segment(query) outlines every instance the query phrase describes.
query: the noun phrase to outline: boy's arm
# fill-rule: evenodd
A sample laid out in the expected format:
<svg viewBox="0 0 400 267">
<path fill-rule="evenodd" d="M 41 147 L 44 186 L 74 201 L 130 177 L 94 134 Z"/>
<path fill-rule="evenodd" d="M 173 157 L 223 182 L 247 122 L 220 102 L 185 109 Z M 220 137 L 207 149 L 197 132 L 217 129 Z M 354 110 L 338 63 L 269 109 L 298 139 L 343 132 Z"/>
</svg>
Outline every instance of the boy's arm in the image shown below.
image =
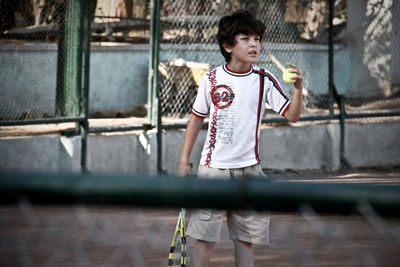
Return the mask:
<svg viewBox="0 0 400 267">
<path fill-rule="evenodd" d="M 189 120 L 186 130 L 183 147 L 180 160 L 179 170 L 179 174 L 180 176 L 191 175 L 192 173 L 191 164 L 190 166 L 189 158 L 198 135 L 198 134 L 202 127 L 204 119 L 196 116 L 192 114 Z"/>
<path fill-rule="evenodd" d="M 288 65 L 294 69 L 295 70 L 291 72 L 297 74 L 296 78 L 295 76 L 296 81 L 294 84 L 295 88 L 289 108 L 285 114 L 285 117 L 291 122 L 296 122 L 299 120 L 302 109 L 303 104 L 302 85 L 303 76 L 301 71 L 296 65 L 288 63 Z"/>
</svg>

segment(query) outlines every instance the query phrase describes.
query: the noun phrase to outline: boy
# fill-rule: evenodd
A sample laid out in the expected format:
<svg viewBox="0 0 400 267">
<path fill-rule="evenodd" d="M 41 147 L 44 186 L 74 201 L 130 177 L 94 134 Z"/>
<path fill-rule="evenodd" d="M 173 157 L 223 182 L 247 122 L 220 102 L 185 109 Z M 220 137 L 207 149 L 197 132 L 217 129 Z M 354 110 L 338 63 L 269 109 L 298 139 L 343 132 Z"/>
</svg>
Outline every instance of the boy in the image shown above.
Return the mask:
<svg viewBox="0 0 400 267">
<path fill-rule="evenodd" d="M 260 52 L 260 43 L 266 26 L 247 11 L 240 10 L 230 15 L 223 17 L 220 21 L 217 37 L 221 52 L 227 63 L 209 71 L 203 76 L 187 127 L 180 161 L 179 172 L 182 176 L 191 174 L 190 155 L 196 139 L 201 128 L 205 117 L 210 114 L 208 131 L 197 175 L 202 178 L 212 178 L 239 179 L 244 176 L 263 176 L 258 153 L 258 140 L 263 112 L 266 102 L 277 112 L 292 122 L 298 121 L 302 107 L 302 73 L 297 66 L 290 64 L 296 74 L 295 90 L 291 102 L 282 90 L 276 78 L 267 71 L 259 68 L 255 64 Z M 193 266 L 207 266 L 214 244 L 218 241 L 224 216 L 226 215 L 230 236 L 234 243 L 235 255 L 235 266 L 253 266 L 254 260 L 252 244 L 268 244 L 268 228 L 269 218 L 267 213 L 251 211 L 223 211 L 202 209 L 193 212 L 188 226 L 187 235 L 196 239 L 193 251 Z"/>
</svg>

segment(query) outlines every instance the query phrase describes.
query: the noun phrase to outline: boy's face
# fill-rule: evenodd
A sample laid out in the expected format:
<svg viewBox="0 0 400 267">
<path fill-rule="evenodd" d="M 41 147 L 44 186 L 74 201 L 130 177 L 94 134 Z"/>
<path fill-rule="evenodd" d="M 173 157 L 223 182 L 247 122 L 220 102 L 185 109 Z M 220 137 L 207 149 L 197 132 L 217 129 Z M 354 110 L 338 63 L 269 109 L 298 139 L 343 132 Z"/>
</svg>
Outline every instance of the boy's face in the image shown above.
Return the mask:
<svg viewBox="0 0 400 267">
<path fill-rule="evenodd" d="M 252 64 L 256 63 L 260 52 L 260 36 L 253 34 L 247 35 L 243 34 L 239 34 L 235 36 L 235 46 L 224 46 L 225 50 L 231 54 L 231 58 L 230 63 L 236 62 L 234 63 Z"/>
</svg>

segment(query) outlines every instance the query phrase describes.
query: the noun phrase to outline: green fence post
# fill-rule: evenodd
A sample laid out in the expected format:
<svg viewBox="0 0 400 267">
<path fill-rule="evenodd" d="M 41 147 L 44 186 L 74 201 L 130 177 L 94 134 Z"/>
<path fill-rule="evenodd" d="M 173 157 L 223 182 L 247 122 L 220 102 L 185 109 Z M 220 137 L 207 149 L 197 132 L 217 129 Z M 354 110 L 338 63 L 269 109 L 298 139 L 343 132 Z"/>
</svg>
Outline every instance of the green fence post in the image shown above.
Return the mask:
<svg viewBox="0 0 400 267">
<path fill-rule="evenodd" d="M 60 18 L 59 25 L 58 59 L 57 70 L 56 106 L 56 115 L 63 116 L 74 117 L 80 114 L 81 69 L 82 56 L 81 45 L 81 28 L 82 24 L 81 15 L 81 5 L 80 0 L 67 0 L 64 6 L 65 16 L 66 17 Z"/>
<path fill-rule="evenodd" d="M 148 116 L 148 123 L 155 127 L 157 121 L 157 90 L 157 72 L 159 57 L 158 53 L 159 51 L 159 18 L 160 14 L 159 9 L 159 0 L 151 0 L 150 5 L 151 18 L 150 21 L 149 56 L 148 82 L 148 96 L 147 100 Z"/>
<path fill-rule="evenodd" d="M 334 113 L 333 109 L 334 99 L 334 73 L 333 75 L 334 67 L 334 61 L 333 38 L 333 29 L 334 7 L 334 2 L 335 1 L 331 0 L 329 2 L 329 45 L 328 66 L 328 77 L 329 99 L 329 113 L 332 114 Z"/>
<path fill-rule="evenodd" d="M 91 31 L 91 0 L 84 0 L 82 3 L 82 13 L 84 17 L 83 22 L 83 26 L 84 46 L 84 66 L 83 79 L 82 102 L 82 115 L 84 118 L 84 120 L 80 122 L 81 138 L 81 172 L 87 172 L 87 140 L 89 129 L 88 115 L 89 111 L 89 92 L 90 70 L 90 53 Z"/>
<path fill-rule="evenodd" d="M 158 81 L 159 48 L 160 6 L 160 0 L 152 0 L 150 6 L 151 10 L 150 33 L 150 40 L 149 44 L 150 48 L 148 81 L 148 99 L 147 103 L 148 109 L 148 121 L 151 125 L 156 127 L 157 131 L 157 169 L 159 173 L 162 169 L 162 138 L 161 111 L 159 98 Z"/>
</svg>

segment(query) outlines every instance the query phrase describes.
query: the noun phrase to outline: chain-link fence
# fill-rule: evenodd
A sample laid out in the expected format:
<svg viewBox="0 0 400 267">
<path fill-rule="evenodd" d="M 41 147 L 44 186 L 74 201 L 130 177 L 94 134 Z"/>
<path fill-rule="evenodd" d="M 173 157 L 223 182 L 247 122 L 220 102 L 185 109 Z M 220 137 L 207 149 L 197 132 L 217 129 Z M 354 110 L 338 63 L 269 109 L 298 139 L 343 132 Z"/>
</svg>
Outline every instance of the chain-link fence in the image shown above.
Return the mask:
<svg viewBox="0 0 400 267">
<path fill-rule="evenodd" d="M 282 82 L 280 65 L 292 62 L 301 67 L 304 73 L 304 115 L 327 114 L 330 108 L 337 108 L 329 91 L 329 1 L 296 0 L 274 1 L 241 1 L 237 0 L 221 1 L 165 1 L 161 6 L 160 62 L 159 66 L 161 107 L 164 118 L 188 117 L 202 75 L 205 71 L 224 62 L 215 38 L 220 18 L 240 8 L 249 10 L 267 25 L 258 64 L 275 74 L 290 97 L 294 87 Z M 80 21 L 82 13 L 78 1 L 26 1 L 2 1 L 0 8 L 1 12 L 0 61 L 2 85 L 0 115 L 1 120 L 19 120 L 78 116 L 82 105 L 79 85 L 81 64 L 77 56 L 82 42 L 77 40 L 82 34 Z M 398 7 L 391 1 L 352 1 L 338 0 L 334 2 L 333 24 L 334 84 L 337 93 L 346 97 L 346 110 L 351 113 L 398 111 L 399 101 L 399 85 L 397 69 L 400 59 L 396 29 L 399 25 Z M 114 117 L 145 116 L 147 98 L 149 21 L 151 5 L 149 0 L 113 1 L 91 1 L 92 28 L 91 69 L 89 112 L 92 117 Z M 277 116 L 267 109 L 266 116 Z"/>
<path fill-rule="evenodd" d="M 216 41 L 218 21 L 222 16 L 228 14 L 239 8 L 250 10 L 267 25 L 266 33 L 262 43 L 262 50 L 258 64 L 275 74 L 290 96 L 294 88 L 282 81 L 280 64 L 285 66 L 288 61 L 300 66 L 304 73 L 304 115 L 323 114 L 338 108 L 339 100 L 334 103 L 333 95 L 337 94 L 346 96 L 346 107 L 349 112 L 356 113 L 365 111 L 376 112 L 398 111 L 399 103 L 399 85 L 397 69 L 399 65 L 399 46 L 395 45 L 399 39 L 395 29 L 399 22 L 396 15 L 399 11 L 392 1 L 334 1 L 332 27 L 334 60 L 333 81 L 334 93 L 329 93 L 329 1 L 298 1 L 294 0 L 280 1 L 165 1 L 161 12 L 163 29 L 160 57 L 161 90 L 162 112 L 165 117 L 184 117 L 188 115 L 202 74 L 210 68 L 225 63 Z M 271 116 L 267 109 L 266 115 Z"/>
<path fill-rule="evenodd" d="M 315 2 L 309 1 L 187 1 L 174 1 L 163 6 L 162 15 L 163 35 L 160 55 L 161 59 L 160 70 L 162 79 L 161 84 L 161 96 L 163 116 L 188 116 L 202 74 L 210 68 L 224 63 L 216 38 L 219 20 L 222 16 L 230 13 L 239 8 L 250 10 L 266 25 L 266 32 L 262 42 L 262 49 L 258 64 L 275 74 L 290 96 L 294 89 L 282 81 L 282 66 L 285 67 L 287 62 L 295 63 L 304 70 L 304 86 L 306 90 L 306 113 L 325 112 L 328 108 L 328 50 L 327 39 L 322 39 L 321 34 L 327 36 L 328 10 L 327 0 Z M 316 73 L 311 72 L 318 69 Z"/>
<path fill-rule="evenodd" d="M 381 1 L 347 1 L 346 16 L 346 29 L 337 41 L 343 44 L 345 49 L 338 51 L 336 55 L 337 59 L 339 65 L 343 64 L 343 69 L 335 68 L 335 81 L 339 91 L 343 93 L 346 97 L 346 110 L 352 114 L 371 112 L 378 113 L 392 111 L 398 111 L 400 106 L 400 74 L 398 70 L 400 65 L 400 47 L 398 43 L 400 40 L 397 31 L 400 25 L 399 15 L 400 9 L 396 1 Z"/>
<path fill-rule="evenodd" d="M 5 121 L 20 120 L 30 120 L 47 118 L 66 117 L 72 118 L 80 116 L 81 110 L 82 26 L 82 6 L 80 1 L 2 1 L 0 5 L 1 15 L 0 48 L 1 87 L 0 94 L 2 103 L 0 109 L 0 119 Z"/>
</svg>

